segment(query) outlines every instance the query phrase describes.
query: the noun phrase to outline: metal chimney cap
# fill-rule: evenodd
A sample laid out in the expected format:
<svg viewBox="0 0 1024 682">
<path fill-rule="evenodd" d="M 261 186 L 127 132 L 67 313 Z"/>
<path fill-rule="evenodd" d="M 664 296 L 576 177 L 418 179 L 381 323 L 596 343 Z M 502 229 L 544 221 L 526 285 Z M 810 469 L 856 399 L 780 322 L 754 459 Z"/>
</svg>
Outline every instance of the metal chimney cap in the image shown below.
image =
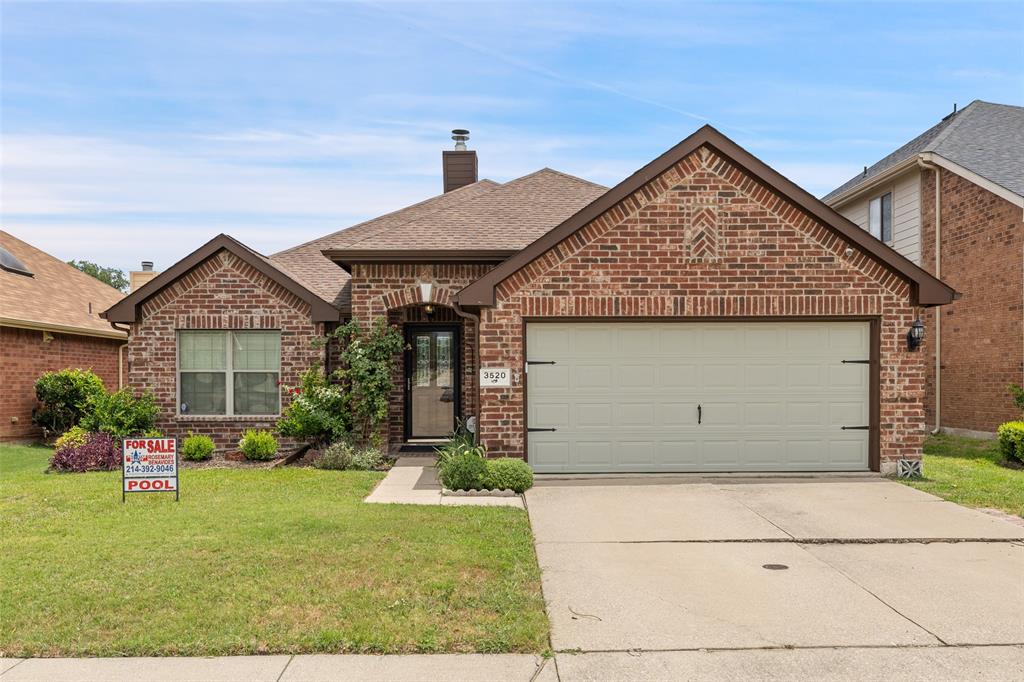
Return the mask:
<svg viewBox="0 0 1024 682">
<path fill-rule="evenodd" d="M 456 142 L 455 147 L 456 150 L 466 150 L 467 148 L 465 143 L 469 140 L 469 131 L 465 129 L 453 129 L 451 139 Z"/>
<path fill-rule="evenodd" d="M 142 271 L 152 271 L 154 265 L 152 261 L 141 261 L 141 267 Z"/>
</svg>

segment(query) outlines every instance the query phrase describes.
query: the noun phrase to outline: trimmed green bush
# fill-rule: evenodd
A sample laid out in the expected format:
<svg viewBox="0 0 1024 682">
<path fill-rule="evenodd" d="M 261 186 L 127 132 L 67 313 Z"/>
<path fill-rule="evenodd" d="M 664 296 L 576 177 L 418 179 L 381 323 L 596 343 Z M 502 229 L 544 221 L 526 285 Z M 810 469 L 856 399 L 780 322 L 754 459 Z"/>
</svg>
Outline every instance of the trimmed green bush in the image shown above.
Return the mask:
<svg viewBox="0 0 1024 682">
<path fill-rule="evenodd" d="M 134 436 L 147 436 L 160 433 L 154 429 L 159 410 L 152 395 L 148 392 L 136 397 L 128 388 L 116 392 L 91 395 L 88 401 L 88 412 L 81 420 L 82 427 L 90 431 L 108 433 L 116 440 Z"/>
<path fill-rule="evenodd" d="M 213 441 L 209 436 L 201 434 L 193 434 L 190 432 L 188 437 L 182 442 L 181 454 L 184 459 L 191 461 L 204 461 L 210 459 L 215 449 L 215 445 Z"/>
<path fill-rule="evenodd" d="M 518 458 L 498 458 L 486 460 L 486 475 L 484 479 L 485 487 L 492 490 L 511 490 L 520 494 L 532 487 L 534 478 L 532 470 L 526 462 Z"/>
<path fill-rule="evenodd" d="M 55 441 L 54 446 L 55 450 L 59 450 L 66 447 L 80 447 L 88 441 L 90 435 L 88 431 L 79 426 L 73 426 L 65 432 Z"/>
<path fill-rule="evenodd" d="M 266 461 L 272 459 L 278 450 L 278 445 L 277 441 L 271 432 L 264 430 L 248 429 L 239 442 L 239 449 L 246 458 L 251 461 Z"/>
<path fill-rule="evenodd" d="M 488 471 L 485 459 L 471 450 L 465 450 L 451 455 L 439 466 L 438 471 L 440 480 L 445 487 L 452 490 L 479 490 L 484 488 L 484 481 Z"/>
<path fill-rule="evenodd" d="M 1015 460 L 1024 464 L 1024 421 L 1010 421 L 1000 425 L 997 430 L 998 438 L 1001 452 L 1006 460 Z"/>
<path fill-rule="evenodd" d="M 352 446 L 346 442 L 338 442 L 331 445 L 321 452 L 321 455 L 313 462 L 313 466 L 320 469 L 331 470 L 345 470 L 351 468 L 354 457 L 354 451 Z"/>
<path fill-rule="evenodd" d="M 44 373 L 35 383 L 36 398 L 43 404 L 33 417 L 33 421 L 38 425 L 55 433 L 62 433 L 79 424 L 90 411 L 89 402 L 92 397 L 105 395 L 105 388 L 101 379 L 90 370 L 70 369 Z"/>
</svg>

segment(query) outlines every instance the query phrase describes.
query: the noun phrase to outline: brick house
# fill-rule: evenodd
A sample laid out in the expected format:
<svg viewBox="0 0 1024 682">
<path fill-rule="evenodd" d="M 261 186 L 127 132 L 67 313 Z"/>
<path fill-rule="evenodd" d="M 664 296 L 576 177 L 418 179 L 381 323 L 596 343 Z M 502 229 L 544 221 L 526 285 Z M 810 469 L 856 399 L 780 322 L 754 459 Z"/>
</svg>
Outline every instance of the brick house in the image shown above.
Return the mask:
<svg viewBox="0 0 1024 682">
<path fill-rule="evenodd" d="M 127 341 L 127 333 L 112 328 L 99 314 L 122 298 L 122 293 L 4 231 L 0 231 L 0 375 L 3 381 L 3 390 L 0 394 L 0 441 L 33 440 L 43 435 L 31 418 L 38 405 L 34 388 L 35 381 L 45 372 L 69 368 L 92 369 L 104 382 L 108 389 L 116 389 L 122 386 L 121 352 Z"/>
<path fill-rule="evenodd" d="M 827 204 L 963 294 L 950 305 L 929 311 L 924 319 L 929 333 L 925 405 L 927 429 L 990 437 L 1001 422 L 1020 417 L 1006 386 L 1024 381 L 1024 108 L 977 101 L 954 113 L 824 197 Z"/>
<path fill-rule="evenodd" d="M 407 343 L 397 366 L 387 434 L 391 448 L 418 447 L 444 437 L 459 419 L 469 419 L 491 454 L 524 457 L 541 472 L 893 470 L 898 460 L 919 458 L 924 426 L 925 356 L 907 340 L 924 309 L 952 302 L 954 290 L 800 189 L 707 125 L 611 189 L 546 168 L 503 184 L 476 178 L 477 158 L 459 134 L 456 149 L 443 153 L 444 194 L 266 258 L 222 234 L 105 312 L 107 319 L 130 325 L 129 372 L 132 386 L 154 390 L 163 409 L 162 430 L 207 432 L 229 442 L 248 424 L 270 425 L 289 397 L 274 389 L 322 356 L 308 342 L 342 320 L 384 317 L 403 330 Z"/>
</svg>

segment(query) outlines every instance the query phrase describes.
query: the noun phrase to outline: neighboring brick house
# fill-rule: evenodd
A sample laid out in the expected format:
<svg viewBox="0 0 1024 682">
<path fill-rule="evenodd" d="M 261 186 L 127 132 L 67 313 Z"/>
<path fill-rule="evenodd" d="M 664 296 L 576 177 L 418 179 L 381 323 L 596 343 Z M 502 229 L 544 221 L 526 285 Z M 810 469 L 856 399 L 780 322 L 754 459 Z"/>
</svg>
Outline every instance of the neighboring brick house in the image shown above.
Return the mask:
<svg viewBox="0 0 1024 682">
<path fill-rule="evenodd" d="M 33 384 L 43 373 L 67 368 L 91 369 L 99 375 L 109 390 L 119 389 L 122 385 L 120 352 L 127 340 L 127 333 L 112 328 L 110 324 L 100 317 L 100 313 L 122 298 L 121 292 L 5 232 L 0 231 L 0 373 L 3 389 L 0 393 L 0 441 L 33 440 L 43 435 L 31 418 L 38 405 Z"/>
<path fill-rule="evenodd" d="M 951 305 L 928 312 L 926 406 L 927 429 L 981 436 L 992 436 L 999 423 L 1020 417 L 1006 386 L 1024 383 L 1024 108 L 975 101 L 876 163 L 822 199 L 830 206 L 956 289 L 962 296 Z"/>
<path fill-rule="evenodd" d="M 270 424 L 287 399 L 265 389 L 276 375 L 287 381 L 325 351 L 311 352 L 308 339 L 345 320 L 384 317 L 402 329 L 408 343 L 396 371 L 387 436 L 393 449 L 420 448 L 446 436 L 458 419 L 470 419 L 490 454 L 526 457 L 536 470 L 549 472 L 674 471 L 891 471 L 899 459 L 917 460 L 923 436 L 925 359 L 907 340 L 924 308 L 952 302 L 956 292 L 757 160 L 707 125 L 610 190 L 547 168 L 504 184 L 476 179 L 476 154 L 463 147 L 443 153 L 445 194 L 266 258 L 222 234 L 105 313 L 109 319 L 131 325 L 129 374 L 133 387 L 155 390 L 164 409 L 162 429 L 179 434 L 191 430 L 231 435 L 248 423 Z M 236 377 L 236 352 L 257 377 Z"/>
</svg>

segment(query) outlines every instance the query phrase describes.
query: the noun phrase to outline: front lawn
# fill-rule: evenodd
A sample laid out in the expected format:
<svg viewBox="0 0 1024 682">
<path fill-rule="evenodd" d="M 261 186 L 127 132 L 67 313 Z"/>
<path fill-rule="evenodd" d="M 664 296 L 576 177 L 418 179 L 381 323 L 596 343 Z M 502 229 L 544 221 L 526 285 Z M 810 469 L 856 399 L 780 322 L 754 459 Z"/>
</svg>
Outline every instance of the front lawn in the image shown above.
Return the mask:
<svg viewBox="0 0 1024 682">
<path fill-rule="evenodd" d="M 121 503 L 120 473 L 44 474 L 48 448 L 0 446 L 0 656 L 98 655 L 212 655 L 290 652 L 538 652 L 545 649 L 548 628 L 527 515 L 510 508 L 373 505 L 361 502 L 383 474 L 294 468 L 272 469 L 182 469 L 180 503 L 168 494 L 136 495 Z"/>
<path fill-rule="evenodd" d="M 941 434 L 927 438 L 924 449 L 924 479 L 900 481 L 919 489 L 965 506 L 998 509 L 1014 515 L 1024 516 L 1024 469 L 1007 467 L 1000 456 L 997 440 L 980 440 Z"/>
</svg>

